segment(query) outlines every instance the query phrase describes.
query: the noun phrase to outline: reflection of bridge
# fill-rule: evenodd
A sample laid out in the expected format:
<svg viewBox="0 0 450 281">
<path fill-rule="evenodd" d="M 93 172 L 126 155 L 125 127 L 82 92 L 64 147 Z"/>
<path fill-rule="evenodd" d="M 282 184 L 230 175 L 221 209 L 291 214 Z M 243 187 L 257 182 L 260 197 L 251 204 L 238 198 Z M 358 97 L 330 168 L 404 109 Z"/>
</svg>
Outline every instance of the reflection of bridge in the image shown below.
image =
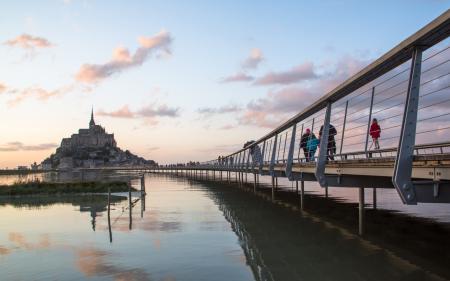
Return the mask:
<svg viewBox="0 0 450 281">
<path fill-rule="evenodd" d="M 157 168 L 161 170 L 205 170 L 218 171 L 235 172 L 240 176 L 244 173 L 253 173 L 257 182 L 257 175 L 269 175 L 274 178 L 285 177 L 292 181 L 300 181 L 303 187 L 304 181 L 318 181 L 321 186 L 352 187 L 361 188 L 360 197 L 364 197 L 363 188 L 395 188 L 405 204 L 450 202 L 450 47 L 448 37 L 450 33 L 450 10 L 447 11 L 349 79 L 302 111 L 269 133 L 250 145 L 225 157 L 191 166 L 181 165 L 173 165 Z M 304 152 L 299 146 L 302 135 L 309 129 L 317 135 L 322 125 L 324 129 L 321 139 L 316 161 L 307 161 Z M 369 130 L 372 118 L 377 118 L 381 128 L 380 142 L 382 149 L 373 150 Z M 336 128 L 337 133 L 334 140 L 329 134 L 330 123 Z M 334 151 L 334 159 L 327 159 L 327 149 Z"/>
</svg>

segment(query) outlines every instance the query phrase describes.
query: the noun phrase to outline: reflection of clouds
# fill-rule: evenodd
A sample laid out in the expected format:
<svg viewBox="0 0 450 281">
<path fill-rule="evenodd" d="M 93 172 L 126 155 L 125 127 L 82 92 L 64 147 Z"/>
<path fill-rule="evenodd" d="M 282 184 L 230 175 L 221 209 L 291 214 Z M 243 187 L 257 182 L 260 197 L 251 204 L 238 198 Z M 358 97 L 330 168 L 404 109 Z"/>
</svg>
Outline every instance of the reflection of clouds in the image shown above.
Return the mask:
<svg viewBox="0 0 450 281">
<path fill-rule="evenodd" d="M 10 232 L 8 238 L 9 236 L 9 241 L 13 243 L 17 248 L 28 250 L 45 249 L 49 248 L 51 246 L 50 239 L 48 234 L 44 234 L 40 236 L 40 240 L 36 243 L 32 243 L 27 241 L 23 234 L 15 232 Z"/>
<path fill-rule="evenodd" d="M 133 229 L 148 231 L 173 232 L 177 232 L 182 231 L 183 224 L 180 220 L 181 213 L 177 211 L 163 212 L 153 210 L 151 211 L 146 211 L 143 218 L 137 218 L 133 216 Z M 125 213 L 119 214 L 119 216 L 115 218 L 113 213 L 112 215 L 112 228 L 114 231 L 129 232 L 129 218 L 127 213 L 128 209 Z M 108 230 L 107 226 L 103 226 L 99 229 Z M 133 209 L 133 215 L 138 215 L 137 211 Z"/>
<path fill-rule="evenodd" d="M 143 270 L 138 268 L 132 269 L 127 269 L 112 265 L 109 265 L 105 260 L 106 257 L 111 256 L 108 252 L 90 247 L 89 247 L 76 250 L 76 266 L 82 274 L 83 273 L 86 277 L 102 276 L 103 275 L 113 276 L 115 280 L 119 281 L 122 280 L 150 280 L 150 275 Z"/>
<path fill-rule="evenodd" d="M 152 240 L 154 249 L 159 250 L 161 247 L 161 240 L 158 238 L 156 238 Z"/>
<path fill-rule="evenodd" d="M 0 245 L 0 256 L 2 256 L 7 255 L 11 253 L 11 249 L 9 249 L 5 247 Z"/>
</svg>

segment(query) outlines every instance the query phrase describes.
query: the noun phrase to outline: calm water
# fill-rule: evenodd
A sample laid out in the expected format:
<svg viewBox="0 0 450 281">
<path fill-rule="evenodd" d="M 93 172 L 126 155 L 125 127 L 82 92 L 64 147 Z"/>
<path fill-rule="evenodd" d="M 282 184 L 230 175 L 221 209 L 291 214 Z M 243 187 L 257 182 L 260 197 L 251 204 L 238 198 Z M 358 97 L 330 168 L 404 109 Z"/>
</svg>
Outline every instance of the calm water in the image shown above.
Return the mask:
<svg viewBox="0 0 450 281">
<path fill-rule="evenodd" d="M 136 193 L 131 200 L 131 214 L 129 206 L 130 202 L 126 197 L 113 197 L 109 222 L 107 212 L 107 196 L 15 199 L 11 201 L 0 200 L 0 264 L 1 280 L 219 280 L 435 280 L 442 280 L 450 274 L 444 266 L 436 268 L 426 262 L 426 257 L 405 257 L 371 242 L 359 238 L 350 232 L 312 215 L 303 215 L 280 206 L 275 205 L 240 189 L 214 183 L 200 183 L 181 178 L 147 175 L 146 180 L 147 196 L 141 201 Z M 441 259 L 447 259 L 448 255 L 440 255 Z"/>
</svg>

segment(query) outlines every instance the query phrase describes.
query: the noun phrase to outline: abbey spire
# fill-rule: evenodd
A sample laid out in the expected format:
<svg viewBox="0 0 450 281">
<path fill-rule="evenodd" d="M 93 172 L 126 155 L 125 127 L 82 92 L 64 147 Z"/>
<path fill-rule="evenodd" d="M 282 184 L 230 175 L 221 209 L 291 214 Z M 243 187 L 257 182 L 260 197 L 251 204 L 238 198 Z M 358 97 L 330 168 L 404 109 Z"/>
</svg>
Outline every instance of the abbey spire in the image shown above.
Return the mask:
<svg viewBox="0 0 450 281">
<path fill-rule="evenodd" d="M 93 108 L 92 106 L 91 113 L 91 117 L 89 125 L 89 127 L 91 127 L 95 126 L 94 116 L 93 112 Z"/>
</svg>

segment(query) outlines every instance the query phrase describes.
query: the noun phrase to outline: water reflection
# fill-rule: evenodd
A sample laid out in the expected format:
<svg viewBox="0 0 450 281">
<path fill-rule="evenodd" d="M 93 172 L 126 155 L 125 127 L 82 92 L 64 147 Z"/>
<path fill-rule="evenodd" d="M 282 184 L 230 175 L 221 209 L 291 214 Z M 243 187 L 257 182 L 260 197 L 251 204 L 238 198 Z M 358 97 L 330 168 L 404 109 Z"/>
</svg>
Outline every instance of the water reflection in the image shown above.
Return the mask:
<svg viewBox="0 0 450 281">
<path fill-rule="evenodd" d="M 252 194 L 238 189 L 210 186 L 210 196 L 219 206 L 225 217 L 230 223 L 239 240 L 247 261 L 251 267 L 256 280 L 444 280 L 450 276 L 450 272 L 444 262 L 433 266 L 442 268 L 424 267 L 428 264 L 420 265 L 415 264 L 410 261 L 415 260 L 413 256 L 400 257 L 387 249 L 360 238 L 345 229 L 336 226 L 320 218 L 310 215 L 302 215 L 298 213 L 262 200 Z M 441 257 L 448 260 L 448 252 Z M 443 277 L 433 272 L 435 268 Z M 448 244 L 444 240 L 441 245 Z"/>
<path fill-rule="evenodd" d="M 419 262 L 411 256 L 400 255 L 389 248 L 359 238 L 347 230 L 316 216 L 307 213 L 303 215 L 261 199 L 253 194 L 225 184 L 196 182 L 181 178 L 146 175 L 147 194 L 139 192 L 110 193 L 97 196 L 40 197 L 0 199 L 0 211 L 4 217 L 0 221 L 0 270 L 3 280 L 79 280 L 89 278 L 100 280 L 279 280 L 440 280 L 450 277 L 449 269 L 443 265 L 448 264 L 447 241 L 439 241 L 443 251 L 436 254 L 442 261 L 433 266 L 424 262 Z M 399 242 L 408 239 L 399 235 Z M 437 236 L 429 236 L 430 241 Z M 422 259 L 430 258 L 425 254 Z"/>
</svg>

